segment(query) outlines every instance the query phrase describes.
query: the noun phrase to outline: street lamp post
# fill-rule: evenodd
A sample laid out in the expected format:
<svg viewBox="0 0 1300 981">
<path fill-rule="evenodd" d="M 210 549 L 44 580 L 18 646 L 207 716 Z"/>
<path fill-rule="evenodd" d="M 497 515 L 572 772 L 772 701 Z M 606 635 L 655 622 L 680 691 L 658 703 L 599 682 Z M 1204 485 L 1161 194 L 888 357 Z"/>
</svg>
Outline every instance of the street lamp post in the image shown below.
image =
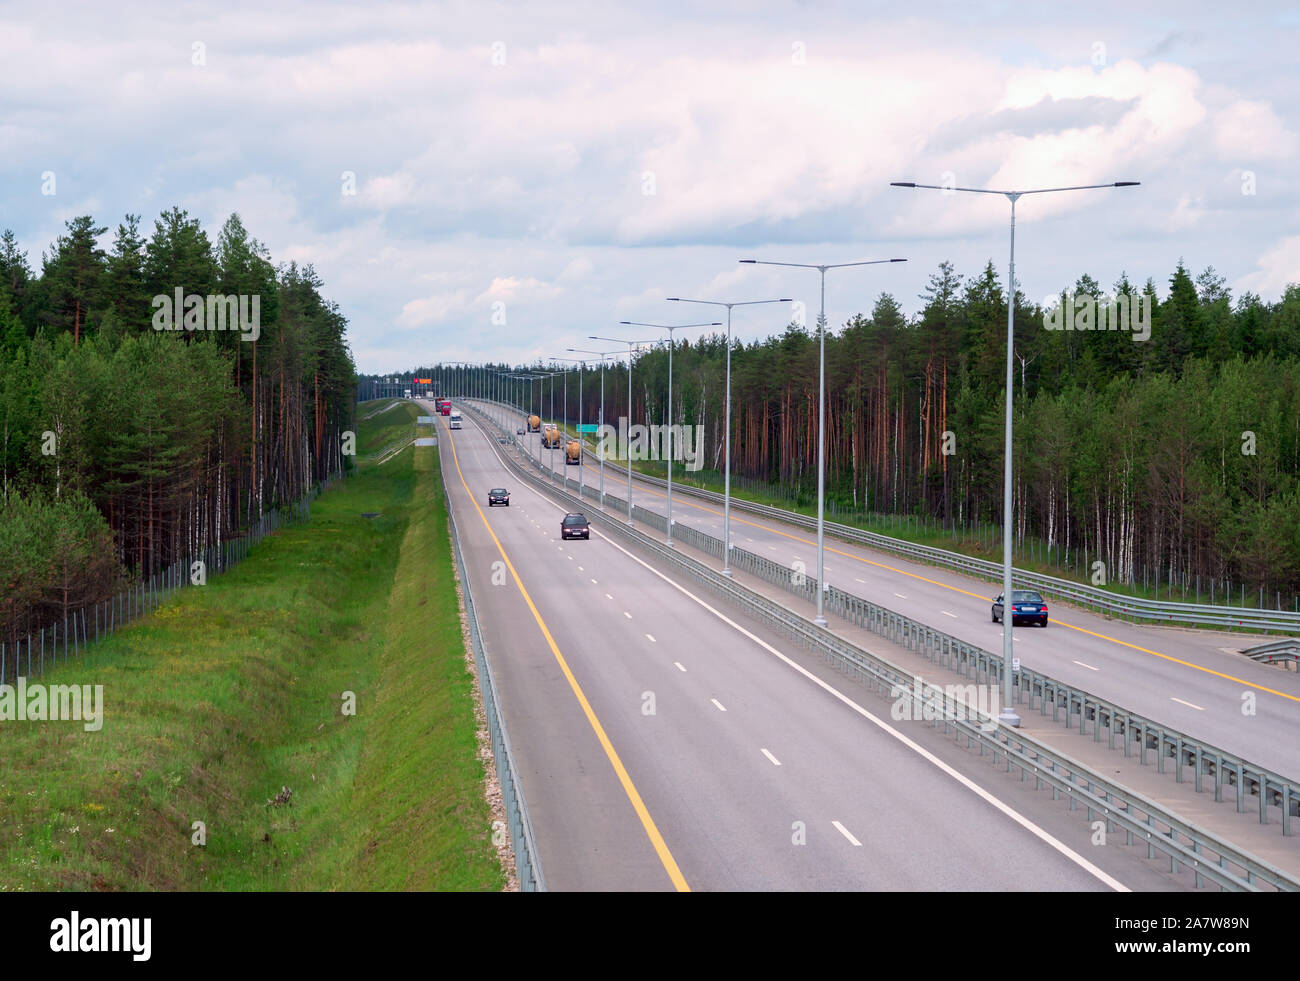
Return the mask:
<svg viewBox="0 0 1300 981">
<path fill-rule="evenodd" d="M 825 370 L 825 274 L 827 269 L 907 261 L 898 258 L 833 264 L 812 264 L 743 259 L 738 261 L 747 264 L 765 264 L 818 269 L 821 277 L 821 309 L 818 322 L 820 354 L 819 385 L 818 462 L 818 519 L 817 550 L 818 558 L 816 624 L 825 628 L 827 624 L 824 614 L 824 595 L 826 591 L 824 572 L 824 492 Z"/>
<path fill-rule="evenodd" d="M 585 359 L 573 359 L 561 358 L 553 360 L 572 362 L 578 365 L 580 386 L 579 384 L 578 423 L 577 439 L 580 447 L 578 464 L 579 468 L 579 496 L 580 500 L 584 498 L 584 470 L 581 434 L 583 401 L 582 403 L 583 379 L 586 363 Z M 565 456 L 566 464 L 566 485 L 567 483 L 567 442 L 566 444 Z M 566 425 L 568 420 L 567 413 L 567 401 L 566 404 Z M 567 394 L 567 373 L 566 375 L 566 396 Z M 568 352 L 576 349 L 568 348 Z"/>
<path fill-rule="evenodd" d="M 1087 189 L 1136 186 L 1141 182 L 1120 181 L 1103 184 L 1039 189 L 1024 191 L 1006 191 L 918 184 L 914 182 L 890 182 L 895 187 L 935 189 L 946 192 L 962 192 L 1003 195 L 1011 203 L 1010 224 L 1010 249 L 1008 279 L 1008 301 L 1004 453 L 1003 548 L 1003 656 L 1002 701 L 999 722 L 1018 728 L 1021 720 L 1012 703 L 1013 639 L 1014 608 L 1012 586 L 1012 542 L 1013 520 L 1012 493 L 1012 429 L 1013 423 L 1012 402 L 1014 375 L 1014 356 L 1013 352 L 1015 289 L 1014 264 L 1015 207 L 1018 199 L 1023 195 Z"/>
<path fill-rule="evenodd" d="M 648 341 L 633 341 L 593 335 L 589 335 L 589 339 L 596 339 L 628 344 L 628 413 L 627 422 L 630 429 L 631 423 L 632 399 L 632 356 L 636 347 L 652 342 Z M 626 501 L 628 523 L 629 527 L 634 527 L 631 496 L 632 492 L 632 480 L 630 446 L 630 436 L 628 446 L 628 456 L 625 461 L 628 479 L 627 502 Z"/>
<path fill-rule="evenodd" d="M 731 316 L 733 306 L 754 305 L 783 302 L 794 302 L 789 298 L 750 301 L 726 302 L 668 297 L 668 301 L 687 302 L 723 306 L 727 308 L 727 335 L 725 405 L 725 415 L 724 504 L 723 565 L 722 574 L 731 577 L 732 573 L 729 564 L 729 555 L 732 547 L 729 526 L 730 500 L 730 449 L 731 435 L 730 430 L 731 408 L 730 388 L 731 362 Z"/>
<path fill-rule="evenodd" d="M 568 348 L 567 350 L 574 353 L 585 353 L 599 356 L 601 366 L 600 381 L 601 388 L 599 422 L 600 426 L 605 425 L 604 402 L 604 380 L 605 358 L 618 353 L 619 352 L 600 352 L 588 350 Z M 604 453 L 598 453 L 600 478 L 599 495 L 599 505 L 603 510 L 605 497 L 604 484 Z"/>
<path fill-rule="evenodd" d="M 701 324 L 668 325 L 624 321 L 620 324 L 642 326 L 667 330 L 669 334 L 668 344 L 669 360 L 666 427 L 668 432 L 666 545 L 670 548 L 674 547 L 672 532 L 672 469 L 674 460 L 673 437 L 672 392 L 673 334 L 676 329 L 721 326 L 721 322 Z"/>
<path fill-rule="evenodd" d="M 515 440 L 519 455 L 521 466 L 524 460 L 524 444 L 527 438 L 528 432 L 527 417 L 529 409 L 526 407 L 521 410 L 521 414 L 522 423 L 520 427 L 524 435 L 524 440 Z M 522 381 L 526 380 L 530 382 L 530 394 L 528 397 L 528 404 L 531 405 L 531 382 L 535 380 L 532 375 L 514 374 L 509 376 L 513 380 Z M 515 397 L 512 390 L 512 399 Z"/>
</svg>

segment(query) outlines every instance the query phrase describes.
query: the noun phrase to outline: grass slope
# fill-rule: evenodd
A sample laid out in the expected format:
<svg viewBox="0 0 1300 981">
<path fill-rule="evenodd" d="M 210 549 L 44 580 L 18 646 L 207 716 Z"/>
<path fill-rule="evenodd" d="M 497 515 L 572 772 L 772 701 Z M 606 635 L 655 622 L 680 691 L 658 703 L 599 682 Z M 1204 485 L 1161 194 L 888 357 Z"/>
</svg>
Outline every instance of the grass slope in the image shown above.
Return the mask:
<svg viewBox="0 0 1300 981">
<path fill-rule="evenodd" d="M 466 668 L 442 489 L 434 450 L 409 448 L 382 466 L 367 468 L 314 502 L 311 521 L 267 538 L 233 571 L 181 592 L 156 614 L 90 647 L 88 655 L 34 681 L 104 685 L 103 730 L 90 733 L 74 722 L 0 722 L 0 889 L 280 890 L 285 889 L 501 889 L 506 880 L 493 848 L 482 766 L 477 757 L 471 677 Z M 397 414 L 389 411 L 371 421 L 386 431 L 397 426 Z M 192 844 L 194 821 L 206 824 L 207 846 Z M 356 715 L 343 715 L 343 692 L 355 692 Z M 286 803 L 270 803 L 284 787 L 291 791 Z"/>
</svg>

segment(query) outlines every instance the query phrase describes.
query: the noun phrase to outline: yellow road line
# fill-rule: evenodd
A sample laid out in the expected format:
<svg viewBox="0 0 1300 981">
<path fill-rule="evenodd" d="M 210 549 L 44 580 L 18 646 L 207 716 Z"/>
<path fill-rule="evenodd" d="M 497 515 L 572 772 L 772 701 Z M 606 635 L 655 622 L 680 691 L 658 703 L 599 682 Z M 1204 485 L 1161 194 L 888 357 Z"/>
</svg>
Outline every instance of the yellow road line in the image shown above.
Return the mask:
<svg viewBox="0 0 1300 981">
<path fill-rule="evenodd" d="M 1273 694 L 1300 704 L 1299 697 L 1231 675 L 1066 622 L 1054 617 L 1052 622 L 1063 627 L 1183 666 L 1228 680 L 1262 692 Z M 826 545 L 826 551 L 872 566 L 968 596 L 983 599 L 982 594 L 968 590 L 831 547 Z M 751 526 L 814 547 L 815 542 L 775 528 L 737 517 L 733 514 L 732 521 Z M 722 513 L 688 499 L 686 505 L 717 516 Z M 662 498 L 667 496 L 652 489 L 641 486 L 641 491 Z"/>
<path fill-rule="evenodd" d="M 553 637 L 500 541 L 487 521 L 463 475 L 454 441 L 448 427 L 447 433 L 458 475 L 472 503 L 511 574 L 595 734 L 606 754 L 649 839 L 675 888 L 681 892 L 689 892 L 690 888 L 605 731 L 578 682 L 560 651 Z"/>
</svg>

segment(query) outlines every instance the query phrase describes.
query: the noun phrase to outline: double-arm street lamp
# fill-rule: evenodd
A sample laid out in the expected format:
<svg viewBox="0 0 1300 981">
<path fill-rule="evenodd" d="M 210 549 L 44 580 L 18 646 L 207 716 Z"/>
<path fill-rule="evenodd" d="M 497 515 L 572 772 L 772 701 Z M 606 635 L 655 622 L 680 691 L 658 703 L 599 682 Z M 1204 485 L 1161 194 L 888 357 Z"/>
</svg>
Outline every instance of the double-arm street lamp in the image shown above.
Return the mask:
<svg viewBox="0 0 1300 981">
<path fill-rule="evenodd" d="M 628 344 L 628 409 L 627 426 L 631 426 L 632 398 L 632 369 L 633 355 L 640 346 L 653 343 L 649 340 L 631 341 L 621 338 L 613 338 L 594 335 L 589 335 L 589 339 L 595 339 Z M 626 463 L 628 481 L 627 500 L 627 515 L 629 527 L 634 527 L 632 505 L 632 475 L 630 445 L 629 435 L 628 448 L 628 457 Z"/>
<path fill-rule="evenodd" d="M 666 544 L 669 548 L 674 547 L 672 532 L 672 469 L 674 460 L 673 439 L 672 390 L 673 331 L 680 329 L 722 326 L 721 322 L 680 325 L 668 325 L 621 321 L 623 325 L 641 326 L 667 330 L 669 334 L 668 340 L 669 360 L 667 414 L 667 427 L 668 438 Z"/>
<path fill-rule="evenodd" d="M 932 189 L 948 192 L 961 192 L 1002 195 L 1010 201 L 1010 252 L 1008 278 L 1007 353 L 1004 460 L 1003 540 L 1003 658 L 1002 703 L 999 722 L 1018 728 L 1021 721 L 1012 704 L 1013 638 L 1014 608 L 1012 586 L 1012 543 L 1013 521 L 1012 494 L 1012 441 L 1014 358 L 1013 352 L 1015 289 L 1014 263 L 1015 227 L 1015 205 L 1020 196 L 1076 190 L 1136 186 L 1141 182 L 1119 181 L 1104 184 L 1012 191 L 918 184 L 914 182 L 890 182 L 895 187 Z"/>
<path fill-rule="evenodd" d="M 731 411 L 730 385 L 731 365 L 731 320 L 732 308 L 738 306 L 793 302 L 791 298 L 729 302 L 668 297 L 668 301 L 723 306 L 727 308 L 727 322 L 725 408 L 724 511 L 724 549 L 722 574 L 730 577 L 732 572 L 729 566 L 729 557 L 732 546 L 729 528 L 730 496 L 730 451 L 731 433 L 730 429 Z"/>
<path fill-rule="evenodd" d="M 527 404 L 522 410 L 522 420 L 519 428 L 523 429 L 524 439 L 515 441 L 519 451 L 520 462 L 523 462 L 525 450 L 524 445 L 530 430 L 528 423 L 528 416 L 531 411 L 532 399 L 532 383 L 537 380 L 537 375 L 520 373 L 508 376 L 515 380 L 529 382 L 528 395 L 524 397 L 521 390 L 520 398 L 526 398 Z"/>
<path fill-rule="evenodd" d="M 827 624 L 824 614 L 824 596 L 826 589 L 824 570 L 824 485 L 825 377 L 825 274 L 828 269 L 907 261 L 900 258 L 893 259 L 870 260 L 833 264 L 813 264 L 744 259 L 738 260 L 744 264 L 763 264 L 818 269 L 821 277 L 821 307 L 818 322 L 820 351 L 819 392 L 818 454 L 817 591 L 816 617 L 814 622 L 824 628 Z"/>
<path fill-rule="evenodd" d="M 604 389 L 604 379 L 605 359 L 616 355 L 621 352 L 603 352 L 581 349 L 568 348 L 568 352 L 594 355 L 599 358 L 601 368 L 600 377 L 601 394 L 600 399 L 599 426 L 605 426 Z M 604 454 L 599 452 L 600 470 L 600 478 L 599 497 L 600 507 L 604 509 Z"/>
<path fill-rule="evenodd" d="M 583 386 L 583 379 L 586 363 L 586 359 L 577 359 L 560 358 L 552 360 L 576 363 L 578 365 L 579 381 L 577 440 L 580 446 L 578 464 L 579 500 L 584 499 L 584 467 L 581 435 L 583 404 L 582 398 Z M 566 394 L 566 403 L 565 416 L 566 426 L 568 421 L 567 408 L 567 373 L 566 376 L 565 386 Z M 566 469 L 568 458 L 568 448 L 566 439 L 565 454 Z M 566 470 L 566 483 L 567 481 L 567 468 Z"/>
</svg>

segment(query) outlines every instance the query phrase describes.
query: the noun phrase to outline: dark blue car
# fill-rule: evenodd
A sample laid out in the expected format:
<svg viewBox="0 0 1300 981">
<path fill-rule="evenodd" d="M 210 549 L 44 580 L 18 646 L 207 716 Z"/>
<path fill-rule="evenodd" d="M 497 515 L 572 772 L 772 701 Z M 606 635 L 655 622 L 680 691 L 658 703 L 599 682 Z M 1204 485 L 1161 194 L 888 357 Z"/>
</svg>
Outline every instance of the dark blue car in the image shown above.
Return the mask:
<svg viewBox="0 0 1300 981">
<path fill-rule="evenodd" d="M 1048 608 L 1040 593 L 1030 590 L 1013 590 L 1012 609 L 1012 626 L 1023 623 L 1036 623 L 1046 628 L 1048 622 Z M 1004 614 L 1004 595 L 1000 594 L 993 602 L 991 613 L 992 623 L 1002 622 Z"/>
</svg>

